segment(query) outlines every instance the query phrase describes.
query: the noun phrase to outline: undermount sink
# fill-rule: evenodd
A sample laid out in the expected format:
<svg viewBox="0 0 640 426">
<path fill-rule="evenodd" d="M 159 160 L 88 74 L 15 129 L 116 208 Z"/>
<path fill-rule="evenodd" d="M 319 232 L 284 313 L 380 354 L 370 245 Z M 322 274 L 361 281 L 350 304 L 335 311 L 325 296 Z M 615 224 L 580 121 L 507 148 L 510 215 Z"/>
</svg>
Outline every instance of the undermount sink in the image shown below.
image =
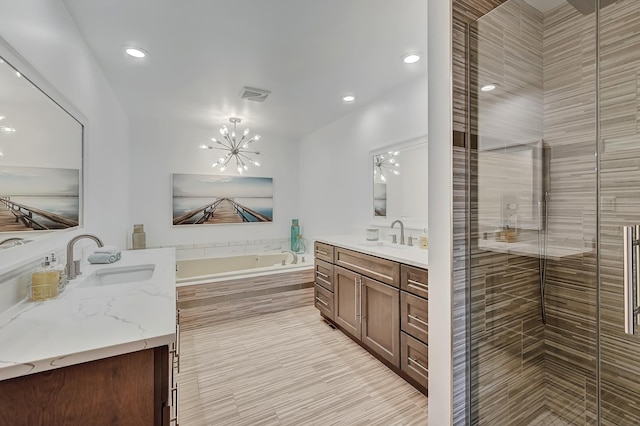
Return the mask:
<svg viewBox="0 0 640 426">
<path fill-rule="evenodd" d="M 95 287 L 112 285 L 117 284 L 122 284 L 130 282 L 139 282 L 148 280 L 152 277 L 155 268 L 155 264 L 144 264 L 142 265 L 137 265 L 117 267 L 113 267 L 98 269 L 81 282 L 78 287 Z"/>
</svg>

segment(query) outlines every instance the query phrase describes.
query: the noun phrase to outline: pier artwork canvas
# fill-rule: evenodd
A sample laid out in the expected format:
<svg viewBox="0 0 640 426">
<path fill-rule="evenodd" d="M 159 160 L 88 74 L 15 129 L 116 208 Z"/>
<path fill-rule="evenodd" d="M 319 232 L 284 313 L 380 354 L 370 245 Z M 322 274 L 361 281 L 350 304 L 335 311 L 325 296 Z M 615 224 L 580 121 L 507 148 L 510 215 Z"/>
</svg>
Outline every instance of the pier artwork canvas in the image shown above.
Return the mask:
<svg viewBox="0 0 640 426">
<path fill-rule="evenodd" d="M 176 173 L 172 175 L 173 198 L 173 225 L 223 224 L 273 222 L 273 178 L 191 174 L 180 174 Z"/>
<path fill-rule="evenodd" d="M 0 232 L 18 232 L 62 229 L 74 227 L 79 225 L 80 208 L 79 196 L 80 190 L 80 171 L 76 169 L 0 166 Z"/>
</svg>

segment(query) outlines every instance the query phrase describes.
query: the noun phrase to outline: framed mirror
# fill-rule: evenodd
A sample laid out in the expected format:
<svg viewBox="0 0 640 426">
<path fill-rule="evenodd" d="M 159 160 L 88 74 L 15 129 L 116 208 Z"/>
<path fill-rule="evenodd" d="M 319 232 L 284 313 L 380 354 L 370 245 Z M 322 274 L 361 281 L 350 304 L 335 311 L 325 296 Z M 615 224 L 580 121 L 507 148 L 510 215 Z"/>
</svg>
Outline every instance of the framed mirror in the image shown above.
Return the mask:
<svg viewBox="0 0 640 426">
<path fill-rule="evenodd" d="M 79 227 L 82 223 L 83 140 L 84 128 L 83 120 L 64 98 L 2 39 L 0 39 L 0 250 L 4 250 L 59 231 Z"/>
<path fill-rule="evenodd" d="M 419 229 L 427 228 L 428 218 L 428 174 L 427 170 L 428 158 L 427 140 L 426 136 L 385 147 L 374 151 L 370 152 L 371 178 L 373 183 L 372 200 L 373 225 L 388 226 L 393 220 L 401 219 L 406 227 Z"/>
</svg>

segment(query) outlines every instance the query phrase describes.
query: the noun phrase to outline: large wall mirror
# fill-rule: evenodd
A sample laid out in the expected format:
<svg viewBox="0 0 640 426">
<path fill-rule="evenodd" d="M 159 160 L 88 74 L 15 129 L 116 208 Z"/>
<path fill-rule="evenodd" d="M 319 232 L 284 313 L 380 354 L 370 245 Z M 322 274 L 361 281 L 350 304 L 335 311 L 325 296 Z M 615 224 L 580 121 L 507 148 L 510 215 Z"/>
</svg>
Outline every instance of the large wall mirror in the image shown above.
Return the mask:
<svg viewBox="0 0 640 426">
<path fill-rule="evenodd" d="M 372 209 L 373 215 L 372 224 L 376 225 L 387 226 L 394 220 L 401 219 L 407 227 L 420 229 L 427 228 L 428 218 L 428 175 L 427 170 L 428 160 L 427 137 L 423 137 L 388 146 L 370 153 L 371 174 L 373 183 L 373 196 Z"/>
<path fill-rule="evenodd" d="M 78 227 L 82 222 L 82 209 L 83 121 L 63 97 L 0 38 L 0 251 L 50 235 L 57 231 Z"/>
</svg>

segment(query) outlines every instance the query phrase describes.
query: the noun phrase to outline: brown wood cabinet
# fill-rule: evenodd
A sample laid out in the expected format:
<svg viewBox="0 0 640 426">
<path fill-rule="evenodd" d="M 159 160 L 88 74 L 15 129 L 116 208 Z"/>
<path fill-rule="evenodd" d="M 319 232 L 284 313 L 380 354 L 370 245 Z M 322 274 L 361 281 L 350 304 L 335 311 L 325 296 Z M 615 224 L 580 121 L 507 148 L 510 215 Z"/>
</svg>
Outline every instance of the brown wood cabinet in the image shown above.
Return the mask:
<svg viewBox="0 0 640 426">
<path fill-rule="evenodd" d="M 428 377 L 428 271 L 423 269 L 340 247 L 316 242 L 315 277 L 316 306 L 324 317 L 332 322 L 418 389 L 426 394 Z"/>
<path fill-rule="evenodd" d="M 397 367 L 400 367 L 399 316 L 399 293 L 398 289 L 362 276 L 361 281 L 361 316 L 362 320 L 361 339 L 364 344 Z"/>
<path fill-rule="evenodd" d="M 361 321 L 360 317 L 361 311 L 361 275 L 341 267 L 336 266 L 334 270 L 334 304 L 335 308 L 334 313 L 334 321 L 346 332 L 358 339 L 361 339 Z"/>
<path fill-rule="evenodd" d="M 53 425 L 169 425 L 170 403 L 169 347 L 163 346 L 112 357 L 0 381 L 0 424 L 16 426 Z"/>
</svg>

